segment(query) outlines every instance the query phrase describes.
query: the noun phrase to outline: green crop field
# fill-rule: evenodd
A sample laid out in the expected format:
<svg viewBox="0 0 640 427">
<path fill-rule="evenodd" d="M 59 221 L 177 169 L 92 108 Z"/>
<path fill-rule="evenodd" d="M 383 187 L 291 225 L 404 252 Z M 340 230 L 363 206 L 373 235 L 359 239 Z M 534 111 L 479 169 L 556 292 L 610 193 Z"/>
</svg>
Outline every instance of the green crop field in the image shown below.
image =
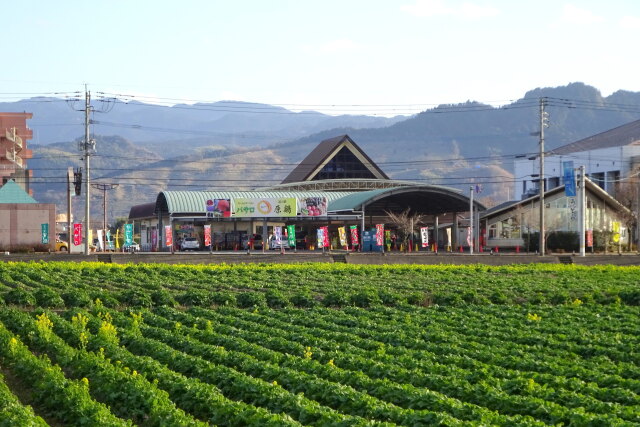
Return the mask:
<svg viewBox="0 0 640 427">
<path fill-rule="evenodd" d="M 51 425 L 55 426 L 318 425 L 369 425 L 640 426 L 640 267 L 515 266 L 357 266 L 324 264 L 225 266 L 116 265 L 96 263 L 0 263 L 0 426 Z"/>
</svg>

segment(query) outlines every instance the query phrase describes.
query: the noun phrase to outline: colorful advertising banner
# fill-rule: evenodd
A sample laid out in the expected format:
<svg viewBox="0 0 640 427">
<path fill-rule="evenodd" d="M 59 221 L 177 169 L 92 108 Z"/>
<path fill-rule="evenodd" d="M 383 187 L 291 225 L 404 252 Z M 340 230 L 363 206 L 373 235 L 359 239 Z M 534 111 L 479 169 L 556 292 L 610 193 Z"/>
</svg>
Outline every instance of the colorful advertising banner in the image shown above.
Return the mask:
<svg viewBox="0 0 640 427">
<path fill-rule="evenodd" d="M 82 223 L 74 223 L 73 226 L 73 245 L 78 246 L 82 244 Z"/>
<path fill-rule="evenodd" d="M 91 246 L 93 242 L 93 230 L 88 230 L 88 240 L 90 243 Z"/>
<path fill-rule="evenodd" d="M 421 234 L 421 244 L 423 248 L 425 248 L 429 246 L 429 242 L 428 227 L 422 227 L 420 228 Z"/>
<path fill-rule="evenodd" d="M 376 224 L 376 244 L 377 246 L 381 246 L 383 245 L 384 235 L 384 224 Z"/>
<path fill-rule="evenodd" d="M 287 231 L 287 235 L 288 243 L 290 247 L 295 248 L 296 246 L 296 238 L 295 225 L 288 225 L 286 229 Z"/>
<path fill-rule="evenodd" d="M 323 243 L 324 247 L 329 248 L 330 248 L 330 244 L 329 235 L 328 226 L 324 226 L 323 228 L 322 226 L 323 232 Z"/>
<path fill-rule="evenodd" d="M 163 228 L 165 228 L 165 246 L 167 247 L 171 247 L 173 244 L 173 234 L 170 225 L 167 225 Z"/>
<path fill-rule="evenodd" d="M 152 228 L 151 233 L 151 238 L 153 250 L 157 250 L 155 248 L 157 247 L 158 239 L 158 229 L 154 228 Z"/>
<path fill-rule="evenodd" d="M 612 222 L 612 226 L 613 236 L 612 235 L 613 242 L 618 243 L 620 240 L 620 222 Z"/>
<path fill-rule="evenodd" d="M 204 246 L 207 247 L 211 246 L 211 225 L 204 225 Z"/>
<path fill-rule="evenodd" d="M 317 247 L 319 248 L 323 248 L 324 246 L 324 231 L 323 227 L 321 227 L 317 229 Z"/>
<path fill-rule="evenodd" d="M 347 238 L 346 234 L 345 227 L 339 227 L 338 229 L 340 244 L 342 247 L 347 246 Z"/>
<path fill-rule="evenodd" d="M 471 227 L 468 227 L 467 229 L 467 233 L 466 240 L 469 247 L 473 246 L 472 245 L 472 231 Z"/>
<path fill-rule="evenodd" d="M 233 199 L 234 211 L 234 216 L 239 217 L 295 217 L 297 214 L 297 207 L 296 198 L 237 198 Z"/>
<path fill-rule="evenodd" d="M 575 175 L 574 170 L 573 161 L 567 161 L 562 163 L 563 169 L 563 176 L 565 187 L 565 195 L 568 197 L 576 197 L 576 190 Z"/>
<path fill-rule="evenodd" d="M 282 227 L 278 226 L 275 226 L 274 229 L 274 240 L 277 247 L 281 247 L 282 243 Z"/>
<path fill-rule="evenodd" d="M 452 244 L 451 239 L 451 228 L 446 228 L 447 241 L 447 245 L 450 249 Z"/>
<path fill-rule="evenodd" d="M 225 217 L 231 217 L 231 204 L 230 199 L 208 199 L 206 202 L 206 207 L 207 217 L 212 217 L 216 218 Z"/>
<path fill-rule="evenodd" d="M 327 214 L 328 202 L 326 197 L 308 197 L 304 198 L 298 198 L 298 214 L 301 216 L 326 216 Z"/>
<path fill-rule="evenodd" d="M 350 232 L 351 242 L 353 246 L 358 245 L 359 245 L 358 229 L 357 226 L 353 225 L 351 226 L 350 227 Z"/>
<path fill-rule="evenodd" d="M 100 251 L 104 251 L 104 249 L 103 234 L 104 234 L 102 229 L 98 229 L 97 231 L 98 247 Z"/>
<path fill-rule="evenodd" d="M 589 247 L 593 247 L 593 231 L 592 229 L 588 229 L 587 231 L 586 229 L 586 246 Z"/>
<path fill-rule="evenodd" d="M 125 224 L 124 227 L 124 246 L 128 246 L 133 244 L 133 224 Z"/>
<path fill-rule="evenodd" d="M 44 244 L 49 244 L 49 225 L 48 223 L 44 223 L 42 224 L 41 225 L 41 243 Z"/>
</svg>

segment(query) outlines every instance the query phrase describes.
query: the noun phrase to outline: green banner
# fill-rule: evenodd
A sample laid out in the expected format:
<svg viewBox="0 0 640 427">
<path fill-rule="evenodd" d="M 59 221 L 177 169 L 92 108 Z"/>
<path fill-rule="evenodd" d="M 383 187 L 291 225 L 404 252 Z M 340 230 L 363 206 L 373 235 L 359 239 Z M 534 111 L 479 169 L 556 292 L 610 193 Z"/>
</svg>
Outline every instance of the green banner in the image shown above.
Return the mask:
<svg viewBox="0 0 640 427">
<path fill-rule="evenodd" d="M 44 244 L 49 244 L 49 225 L 48 223 L 44 223 L 42 224 L 41 225 L 41 243 Z"/>
<path fill-rule="evenodd" d="M 133 244 L 133 224 L 126 224 L 124 225 L 125 233 L 124 231 L 125 237 L 124 246 L 128 246 Z"/>
<path fill-rule="evenodd" d="M 289 247 L 294 248 L 295 248 L 296 243 L 295 232 L 295 225 L 288 225 L 287 228 L 288 241 Z"/>
</svg>

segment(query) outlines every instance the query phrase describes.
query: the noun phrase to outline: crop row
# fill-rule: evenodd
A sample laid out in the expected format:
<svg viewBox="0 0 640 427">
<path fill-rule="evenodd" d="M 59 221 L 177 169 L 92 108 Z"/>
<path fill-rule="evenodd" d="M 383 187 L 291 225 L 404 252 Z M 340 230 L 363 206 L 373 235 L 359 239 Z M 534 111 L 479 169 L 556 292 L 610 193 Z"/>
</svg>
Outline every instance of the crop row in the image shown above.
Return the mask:
<svg viewBox="0 0 640 427">
<path fill-rule="evenodd" d="M 515 304 L 570 304 L 577 299 L 584 303 L 640 305 L 640 291 L 636 285 L 637 267 L 611 267 L 547 266 L 543 265 L 494 267 L 482 266 L 368 266 L 309 264 L 293 265 L 176 266 L 156 265 L 110 265 L 98 263 L 73 263 L 54 262 L 50 263 L 0 263 L 0 293 L 8 303 L 22 303 L 10 291 L 20 289 L 32 296 L 22 296 L 22 301 L 32 305 L 55 304 L 43 295 L 34 295 L 42 287 L 55 291 L 63 298 L 54 303 L 74 307 L 100 298 L 106 306 L 127 303 L 142 306 L 160 305 L 174 300 L 185 305 L 237 305 L 241 307 L 268 305 L 275 308 L 291 305 L 305 307 L 319 303 L 335 307 L 354 305 L 364 307 L 379 305 L 397 306 L 408 303 L 414 305 Z"/>
<path fill-rule="evenodd" d="M 545 403 L 534 397 L 543 396 L 576 407 L 589 406 L 596 412 L 619 412 L 625 417 L 634 410 L 619 405 L 601 402 L 568 390 L 557 390 L 543 389 L 541 385 L 524 380 L 520 373 L 506 381 L 499 381 L 489 376 L 487 366 L 474 366 L 473 370 L 462 369 L 457 366 L 442 365 L 440 356 L 421 359 L 414 356 L 390 356 L 384 352 L 390 349 L 379 344 L 376 350 L 367 351 L 355 346 L 362 340 L 356 337 L 343 341 L 334 341 L 330 333 L 324 340 L 316 331 L 308 335 L 303 328 L 293 327 L 288 330 L 285 324 L 281 330 L 265 325 L 272 312 L 266 313 L 266 317 L 254 323 L 241 320 L 242 315 L 255 316 L 255 314 L 238 311 L 228 316 L 220 316 L 220 311 L 193 309 L 197 317 L 163 308 L 162 314 L 185 324 L 211 322 L 214 332 L 198 332 L 198 336 L 206 335 L 207 339 L 220 345 L 233 346 L 235 341 L 259 342 L 261 346 L 286 354 L 301 354 L 308 345 L 313 349 L 314 357 L 326 363 L 330 359 L 334 366 L 351 370 L 352 378 L 344 380 L 353 384 L 360 383 L 360 387 L 371 387 L 371 382 L 362 377 L 362 373 L 372 378 L 397 381 L 402 384 L 411 384 L 417 387 L 427 387 L 471 402 L 493 405 L 502 412 L 515 414 L 526 413 L 532 414 L 540 408 L 544 408 L 551 416 L 561 419 L 573 413 L 549 402 Z M 504 388 L 518 394 L 531 394 L 531 396 L 510 396 L 498 391 Z M 628 398 L 622 402 L 633 404 L 634 394 L 627 392 Z M 156 317 L 147 316 L 148 322 L 162 324 Z M 608 398 L 608 390 L 597 390 L 597 394 Z M 325 370 L 325 374 L 335 378 L 336 370 Z M 567 381 L 555 378 L 555 385 L 565 385 Z M 251 354 L 258 358 L 259 351 L 255 350 Z M 495 388 L 486 390 L 491 383 Z M 477 385 L 473 385 L 472 379 L 476 379 Z M 315 317 L 305 313 L 304 317 Z M 224 341 L 222 335 L 228 335 Z M 314 369 L 309 371 L 318 374 Z M 291 337 L 294 341 L 284 338 Z"/>
</svg>

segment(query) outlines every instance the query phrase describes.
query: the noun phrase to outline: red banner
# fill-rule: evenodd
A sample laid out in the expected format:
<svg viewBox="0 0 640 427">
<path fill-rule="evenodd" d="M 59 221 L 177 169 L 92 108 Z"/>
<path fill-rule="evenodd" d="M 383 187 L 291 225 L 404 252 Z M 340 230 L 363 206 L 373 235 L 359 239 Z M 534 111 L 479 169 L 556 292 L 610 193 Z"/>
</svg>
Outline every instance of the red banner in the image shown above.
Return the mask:
<svg viewBox="0 0 640 427">
<path fill-rule="evenodd" d="M 173 245 L 173 239 L 171 227 L 170 225 L 166 225 L 165 228 L 165 246 L 169 247 Z"/>
<path fill-rule="evenodd" d="M 209 225 L 204 225 L 204 246 L 209 247 L 207 246 L 211 246 L 211 226 Z"/>
<path fill-rule="evenodd" d="M 330 248 L 329 234 L 328 227 L 329 226 L 325 226 L 320 228 L 324 229 L 323 230 L 323 244 L 325 248 Z"/>
<path fill-rule="evenodd" d="M 359 243 L 359 239 L 357 226 L 350 226 L 350 230 L 351 240 L 352 245 L 358 245 Z"/>
<path fill-rule="evenodd" d="M 377 246 L 381 246 L 383 245 L 384 237 L 384 224 L 376 224 L 376 244 Z"/>
<path fill-rule="evenodd" d="M 82 224 L 80 223 L 74 223 L 73 226 L 73 245 L 78 246 L 82 244 Z"/>
<path fill-rule="evenodd" d="M 589 247 L 593 247 L 593 230 L 589 229 L 590 230 L 586 230 L 586 246 Z"/>
</svg>

